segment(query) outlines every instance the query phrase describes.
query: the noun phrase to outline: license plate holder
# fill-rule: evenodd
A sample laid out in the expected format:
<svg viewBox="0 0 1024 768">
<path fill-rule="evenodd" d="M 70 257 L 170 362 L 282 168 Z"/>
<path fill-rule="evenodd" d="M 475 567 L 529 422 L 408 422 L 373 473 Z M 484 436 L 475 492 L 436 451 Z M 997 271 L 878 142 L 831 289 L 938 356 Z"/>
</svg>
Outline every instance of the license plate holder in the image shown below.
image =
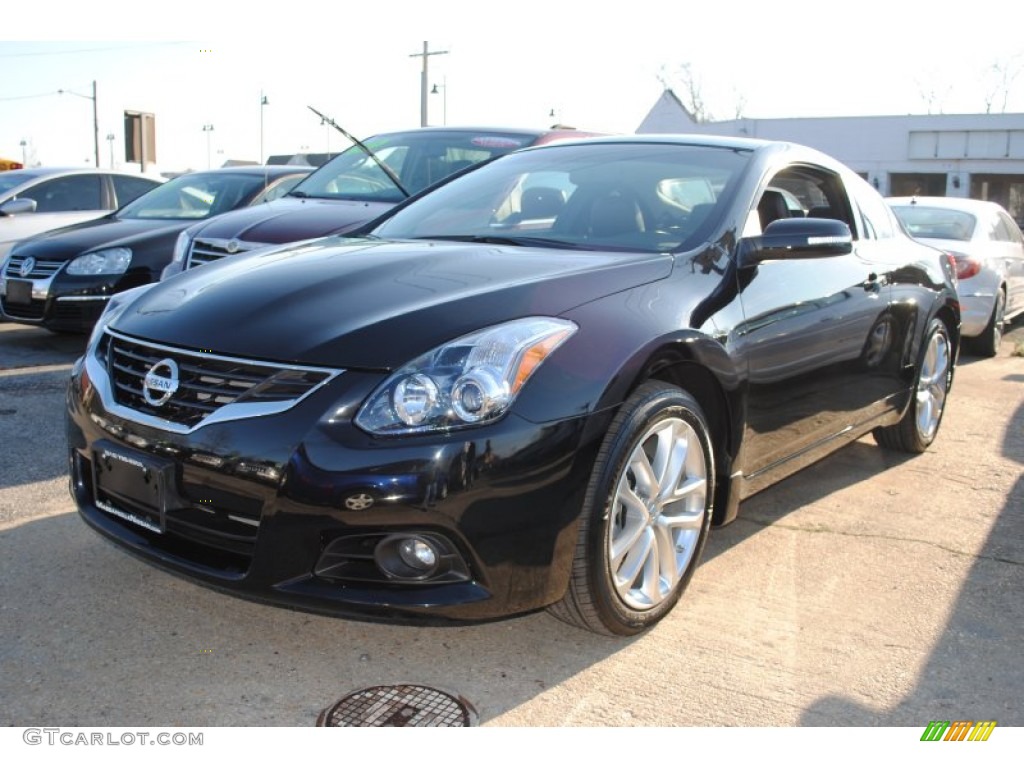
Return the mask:
<svg viewBox="0 0 1024 768">
<path fill-rule="evenodd" d="M 93 486 L 96 505 L 108 513 L 156 533 L 165 533 L 168 502 L 173 496 L 174 464 L 170 462 L 116 446 L 99 443 L 93 452 Z"/>
<path fill-rule="evenodd" d="M 26 305 L 31 304 L 33 284 L 31 281 L 12 279 L 6 279 L 6 301 L 11 304 Z"/>
</svg>

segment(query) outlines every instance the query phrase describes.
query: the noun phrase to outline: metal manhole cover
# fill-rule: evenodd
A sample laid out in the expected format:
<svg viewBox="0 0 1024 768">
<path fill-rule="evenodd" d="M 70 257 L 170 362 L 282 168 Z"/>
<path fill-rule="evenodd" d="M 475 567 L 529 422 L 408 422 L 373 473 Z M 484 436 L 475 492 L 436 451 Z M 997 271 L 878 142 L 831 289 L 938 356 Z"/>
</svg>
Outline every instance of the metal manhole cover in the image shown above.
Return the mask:
<svg viewBox="0 0 1024 768">
<path fill-rule="evenodd" d="M 349 693 L 321 713 L 315 725 L 326 727 L 469 727 L 475 725 L 476 714 L 471 705 L 463 698 L 435 688 L 412 684 L 399 684 L 366 688 Z"/>
</svg>

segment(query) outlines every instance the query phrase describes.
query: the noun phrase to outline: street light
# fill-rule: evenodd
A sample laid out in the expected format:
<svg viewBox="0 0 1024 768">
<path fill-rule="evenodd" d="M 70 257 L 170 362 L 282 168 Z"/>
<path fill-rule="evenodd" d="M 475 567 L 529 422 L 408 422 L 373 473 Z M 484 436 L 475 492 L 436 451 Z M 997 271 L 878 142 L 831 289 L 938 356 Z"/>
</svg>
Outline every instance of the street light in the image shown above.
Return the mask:
<svg viewBox="0 0 1024 768">
<path fill-rule="evenodd" d="M 109 133 L 106 135 L 106 139 L 109 143 L 110 147 L 110 168 L 113 169 L 114 167 L 114 145 L 115 136 L 113 133 Z"/>
<path fill-rule="evenodd" d="M 433 95 L 437 95 L 441 91 L 443 98 L 443 125 L 447 126 L 447 95 L 446 76 L 441 85 L 435 83 L 432 88 L 431 93 Z"/>
<path fill-rule="evenodd" d="M 429 46 L 427 41 L 423 41 L 423 53 L 412 54 L 408 56 L 413 57 L 422 57 L 421 86 L 421 126 L 425 128 L 428 124 L 428 57 L 434 55 L 443 55 L 448 53 L 448 51 L 429 51 Z"/>
<path fill-rule="evenodd" d="M 92 95 L 89 96 L 65 89 L 58 90 L 58 94 L 63 94 L 65 93 L 81 97 L 92 101 L 93 105 L 94 139 L 94 145 L 95 167 L 100 168 L 99 147 L 98 111 L 97 106 L 97 84 L 94 79 L 92 82 Z"/>
<path fill-rule="evenodd" d="M 27 141 L 24 139 L 20 140 L 20 145 L 22 149 L 23 157 L 23 161 L 22 165 L 25 169 L 28 167 L 27 158 Z"/>
<path fill-rule="evenodd" d="M 260 100 L 260 151 L 259 164 L 265 164 L 264 149 L 264 109 L 269 103 L 267 96 L 261 91 Z"/>
<path fill-rule="evenodd" d="M 214 129 L 213 124 L 204 124 L 202 127 L 202 131 L 207 135 L 207 150 L 208 170 L 212 167 L 211 162 L 211 135 Z"/>
</svg>

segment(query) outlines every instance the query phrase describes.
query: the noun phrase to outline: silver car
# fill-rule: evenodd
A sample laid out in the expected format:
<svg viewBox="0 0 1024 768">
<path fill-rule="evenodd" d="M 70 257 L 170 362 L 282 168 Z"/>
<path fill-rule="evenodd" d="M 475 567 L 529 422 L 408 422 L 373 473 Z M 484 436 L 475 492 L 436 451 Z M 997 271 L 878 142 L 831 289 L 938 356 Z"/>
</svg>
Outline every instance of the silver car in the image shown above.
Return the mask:
<svg viewBox="0 0 1024 768">
<path fill-rule="evenodd" d="M 1002 206 L 990 201 L 945 197 L 899 197 L 886 200 L 912 237 L 952 255 L 956 259 L 962 317 L 962 335 L 978 354 L 991 357 L 997 355 L 1005 323 L 1024 312 L 1024 238 L 1020 229 Z"/>
<path fill-rule="evenodd" d="M 0 172 L 0 266 L 15 243 L 30 236 L 71 224 L 97 218 L 121 207 L 161 184 L 161 180 L 133 173 L 110 170 L 83 168 L 49 168 L 41 167 Z"/>
</svg>

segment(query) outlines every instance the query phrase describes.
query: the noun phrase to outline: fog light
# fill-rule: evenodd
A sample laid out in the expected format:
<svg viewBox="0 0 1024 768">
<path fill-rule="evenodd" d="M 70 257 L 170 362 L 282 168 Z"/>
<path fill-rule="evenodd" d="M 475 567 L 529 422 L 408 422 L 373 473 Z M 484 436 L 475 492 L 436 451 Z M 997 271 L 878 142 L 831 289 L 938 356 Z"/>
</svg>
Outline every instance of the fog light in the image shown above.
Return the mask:
<svg viewBox="0 0 1024 768">
<path fill-rule="evenodd" d="M 434 577 L 444 570 L 443 563 L 450 559 L 444 545 L 435 540 L 432 536 L 417 534 L 395 534 L 382 539 L 375 548 L 374 560 L 379 570 L 394 580 L 423 581 Z"/>
<path fill-rule="evenodd" d="M 427 570 L 431 569 L 436 565 L 438 558 L 436 551 L 428 542 L 418 538 L 408 538 L 402 540 L 398 546 L 398 553 L 403 562 L 412 568 L 418 568 Z"/>
</svg>

